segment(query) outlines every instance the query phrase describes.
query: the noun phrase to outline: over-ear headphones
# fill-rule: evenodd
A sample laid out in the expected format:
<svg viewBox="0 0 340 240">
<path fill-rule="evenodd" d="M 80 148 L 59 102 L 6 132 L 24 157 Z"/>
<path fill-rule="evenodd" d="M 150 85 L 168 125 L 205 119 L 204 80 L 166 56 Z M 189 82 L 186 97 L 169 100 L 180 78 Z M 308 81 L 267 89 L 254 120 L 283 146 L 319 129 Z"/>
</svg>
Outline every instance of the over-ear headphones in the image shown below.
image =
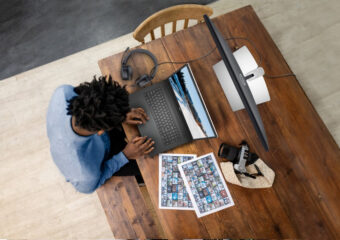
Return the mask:
<svg viewBox="0 0 340 240">
<path fill-rule="evenodd" d="M 131 66 L 126 64 L 131 56 L 136 53 L 140 53 L 145 54 L 151 58 L 154 64 L 154 66 L 151 71 L 150 74 L 144 74 L 136 78 L 136 83 L 139 87 L 143 87 L 153 79 L 157 71 L 158 65 L 157 59 L 156 58 L 150 51 L 143 49 L 137 49 L 133 50 L 128 53 L 129 48 L 127 48 L 124 53 L 121 62 L 121 76 L 123 80 L 130 80 L 133 74 L 133 72 Z"/>
</svg>

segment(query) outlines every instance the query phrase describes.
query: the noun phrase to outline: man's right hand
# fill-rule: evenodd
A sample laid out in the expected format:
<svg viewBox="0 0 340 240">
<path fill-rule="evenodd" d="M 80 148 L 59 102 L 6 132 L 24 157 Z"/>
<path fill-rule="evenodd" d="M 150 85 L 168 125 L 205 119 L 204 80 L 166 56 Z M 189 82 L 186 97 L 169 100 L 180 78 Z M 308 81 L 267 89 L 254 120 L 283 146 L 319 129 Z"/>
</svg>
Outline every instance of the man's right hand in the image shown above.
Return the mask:
<svg viewBox="0 0 340 240">
<path fill-rule="evenodd" d="M 149 153 L 154 149 L 153 144 L 154 146 L 154 142 L 151 138 L 147 139 L 146 135 L 145 137 L 136 137 L 131 140 L 126 146 L 123 151 L 124 155 L 129 159 L 135 159 L 139 157 L 141 157 Z"/>
</svg>

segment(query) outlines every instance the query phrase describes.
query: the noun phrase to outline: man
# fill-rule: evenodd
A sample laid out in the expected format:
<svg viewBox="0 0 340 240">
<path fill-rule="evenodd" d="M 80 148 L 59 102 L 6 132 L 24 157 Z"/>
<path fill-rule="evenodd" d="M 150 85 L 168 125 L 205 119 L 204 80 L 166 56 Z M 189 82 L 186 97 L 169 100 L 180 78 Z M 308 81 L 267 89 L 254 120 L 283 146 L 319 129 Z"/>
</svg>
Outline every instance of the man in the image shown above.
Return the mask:
<svg viewBox="0 0 340 240">
<path fill-rule="evenodd" d="M 68 182 L 71 182 L 78 191 L 84 193 L 90 193 L 94 191 L 103 184 L 108 179 L 114 175 L 136 175 L 137 180 L 142 181 L 142 180 L 136 161 L 128 159 L 135 159 L 152 151 L 154 142 L 146 137 L 135 137 L 130 142 L 126 143 L 124 139 L 125 135 L 121 125 L 124 122 L 128 124 L 142 124 L 146 122 L 148 118 L 143 109 L 130 109 L 128 99 L 128 92 L 110 77 L 107 79 L 104 77 L 95 78 L 90 82 L 86 82 L 81 84 L 75 88 L 69 85 L 63 85 L 56 89 L 50 101 L 47 114 L 47 132 L 50 142 L 50 149 L 54 161 Z"/>
</svg>

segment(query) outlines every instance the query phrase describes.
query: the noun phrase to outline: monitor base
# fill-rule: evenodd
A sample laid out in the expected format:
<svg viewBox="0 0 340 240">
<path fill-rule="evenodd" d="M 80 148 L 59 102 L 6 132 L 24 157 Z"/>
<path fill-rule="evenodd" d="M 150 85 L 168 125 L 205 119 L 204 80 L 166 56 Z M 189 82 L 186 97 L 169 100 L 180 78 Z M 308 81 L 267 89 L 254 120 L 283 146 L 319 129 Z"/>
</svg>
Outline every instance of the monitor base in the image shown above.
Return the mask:
<svg viewBox="0 0 340 240">
<path fill-rule="evenodd" d="M 271 100 L 270 99 L 269 92 L 263 77 L 264 73 L 263 68 L 258 66 L 254 58 L 246 46 L 244 46 L 239 49 L 233 53 L 236 60 L 239 65 L 244 76 L 246 76 L 247 82 L 251 92 L 257 105 Z M 222 59 L 221 61 L 213 66 L 215 73 L 228 100 L 231 107 L 234 112 L 245 108 L 228 71 Z"/>
</svg>

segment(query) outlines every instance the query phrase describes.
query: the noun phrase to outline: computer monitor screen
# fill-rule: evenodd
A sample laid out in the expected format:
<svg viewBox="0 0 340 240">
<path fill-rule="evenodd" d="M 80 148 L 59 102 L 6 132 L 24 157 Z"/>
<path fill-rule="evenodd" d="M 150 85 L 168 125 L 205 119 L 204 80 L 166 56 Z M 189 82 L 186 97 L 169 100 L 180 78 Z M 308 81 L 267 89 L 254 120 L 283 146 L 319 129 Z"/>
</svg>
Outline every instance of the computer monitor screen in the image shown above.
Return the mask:
<svg viewBox="0 0 340 240">
<path fill-rule="evenodd" d="M 270 150 L 269 149 L 268 143 L 263 123 L 255 102 L 245 78 L 229 46 L 224 39 L 222 35 L 219 31 L 211 21 L 207 15 L 204 15 L 204 19 L 207 25 L 212 37 L 221 56 L 228 70 L 233 82 L 249 116 L 251 120 L 259 138 L 262 144 L 266 151 Z"/>
<path fill-rule="evenodd" d="M 212 137 L 216 137 L 216 133 L 211 121 L 209 114 L 208 114 L 200 93 L 194 78 L 188 65 L 186 65 L 180 69 L 168 78 L 170 82 L 178 103 L 192 135 L 193 139 L 198 139 Z"/>
</svg>

